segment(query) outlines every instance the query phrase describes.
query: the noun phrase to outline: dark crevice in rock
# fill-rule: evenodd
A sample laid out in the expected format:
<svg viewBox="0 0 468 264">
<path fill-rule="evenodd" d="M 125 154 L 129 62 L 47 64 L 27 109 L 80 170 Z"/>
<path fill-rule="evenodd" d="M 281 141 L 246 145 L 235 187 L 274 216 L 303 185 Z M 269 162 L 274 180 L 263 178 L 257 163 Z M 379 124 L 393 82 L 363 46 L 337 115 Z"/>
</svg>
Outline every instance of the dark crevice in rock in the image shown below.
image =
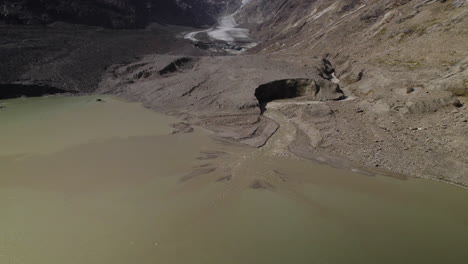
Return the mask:
<svg viewBox="0 0 468 264">
<path fill-rule="evenodd" d="M 310 79 L 300 79 L 289 79 L 279 80 L 260 85 L 255 91 L 255 96 L 258 101 L 258 105 L 262 114 L 266 111 L 266 107 L 268 103 L 275 100 L 296 98 L 300 97 L 305 100 L 323 101 L 330 100 L 341 100 L 345 98 L 343 91 L 340 89 L 339 85 L 325 79 L 316 80 Z"/>
<path fill-rule="evenodd" d="M 358 82 L 362 80 L 364 76 L 364 70 L 361 70 L 358 74 L 356 81 L 357 79 L 357 83 Z"/>
<path fill-rule="evenodd" d="M 321 66 L 317 68 L 319 76 L 327 80 L 332 80 L 333 78 L 333 74 L 335 73 L 335 69 L 334 68 L 329 60 L 324 58 L 322 61 L 322 65 Z"/>
<path fill-rule="evenodd" d="M 58 88 L 46 85 L 40 84 L 21 84 L 11 83 L 9 84 L 0 84 L 0 99 L 9 99 L 23 97 L 38 97 L 46 95 L 51 95 L 69 93 L 74 93 L 69 91 Z"/>
<path fill-rule="evenodd" d="M 330 100 L 332 101 L 342 101 L 348 99 L 348 96 L 344 95 L 341 96 L 335 99 Z"/>
<path fill-rule="evenodd" d="M 465 105 L 458 100 L 455 100 L 453 103 L 454 106 L 458 108 L 460 108 L 464 106 Z"/>
<path fill-rule="evenodd" d="M 208 80 L 209 79 L 206 79 L 202 81 L 196 85 L 192 87 L 187 91 L 182 94 L 182 96 L 189 96 L 196 90 L 205 84 Z"/>
<path fill-rule="evenodd" d="M 310 79 L 286 79 L 284 80 L 279 80 L 264 84 L 259 86 L 255 91 L 255 97 L 257 98 L 261 112 L 261 113 L 265 112 L 267 103 L 275 100 L 284 99 L 294 98 L 304 96 L 309 93 L 313 93 L 314 95 L 319 91 L 316 91 L 316 86 L 314 81 Z"/>
<path fill-rule="evenodd" d="M 148 70 L 145 70 L 141 71 L 137 73 L 132 77 L 135 79 L 144 79 L 148 78 L 152 76 L 152 72 Z"/>
</svg>

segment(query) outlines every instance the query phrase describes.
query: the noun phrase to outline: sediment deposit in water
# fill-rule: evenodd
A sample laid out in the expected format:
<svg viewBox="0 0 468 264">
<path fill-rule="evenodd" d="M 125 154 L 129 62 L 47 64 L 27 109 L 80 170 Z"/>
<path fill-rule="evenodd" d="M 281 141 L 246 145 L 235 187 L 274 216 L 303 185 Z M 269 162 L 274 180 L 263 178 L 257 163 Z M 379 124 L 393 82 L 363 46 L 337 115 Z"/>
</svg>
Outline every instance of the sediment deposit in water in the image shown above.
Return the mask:
<svg viewBox="0 0 468 264">
<path fill-rule="evenodd" d="M 408 261 L 416 263 L 462 263 L 467 257 L 467 191 L 452 185 L 410 178 L 371 177 L 301 159 L 284 151 L 294 138 L 295 128 L 281 112 L 271 108 L 264 114 L 283 124 L 264 147 L 257 149 L 216 140 L 212 133 L 199 128 L 191 133 L 174 133 L 171 124 L 178 124 L 180 120 L 154 113 L 136 103 L 130 103 L 106 96 L 19 99 L 0 101 L 8 110 L 0 111 L 0 122 L 9 126 L 0 131 L 0 143 L 7 148 L 0 149 L 0 199 L 2 235 L 0 253 L 0 263 L 74 264 L 131 263 L 266 263 L 309 263 L 319 259 L 327 263 L 392 263 Z M 16 147 L 10 142 L 24 142 Z"/>
</svg>

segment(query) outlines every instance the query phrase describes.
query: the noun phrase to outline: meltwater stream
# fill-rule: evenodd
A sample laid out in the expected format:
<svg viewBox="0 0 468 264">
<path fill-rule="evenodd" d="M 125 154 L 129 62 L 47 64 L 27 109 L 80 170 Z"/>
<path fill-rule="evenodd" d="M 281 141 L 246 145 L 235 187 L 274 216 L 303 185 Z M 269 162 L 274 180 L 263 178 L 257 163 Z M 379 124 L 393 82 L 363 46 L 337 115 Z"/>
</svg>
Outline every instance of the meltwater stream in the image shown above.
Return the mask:
<svg viewBox="0 0 468 264">
<path fill-rule="evenodd" d="M 258 263 L 325 263 L 329 264 L 380 263 L 466 263 L 468 256 L 468 191 L 451 185 L 424 180 L 366 176 L 318 164 L 292 156 L 281 156 L 273 150 L 283 146 L 290 130 L 284 124 L 264 148 L 254 149 L 218 141 L 203 129 L 197 128 L 194 133 L 172 134 L 170 124 L 178 122 L 173 118 L 154 113 L 135 103 L 128 103 L 112 97 L 87 96 L 20 99 L 1 101 L 0 124 L 0 264 L 144 264 L 167 263 L 179 264 Z M 281 122 L 281 117 L 274 111 L 267 113 Z"/>
</svg>

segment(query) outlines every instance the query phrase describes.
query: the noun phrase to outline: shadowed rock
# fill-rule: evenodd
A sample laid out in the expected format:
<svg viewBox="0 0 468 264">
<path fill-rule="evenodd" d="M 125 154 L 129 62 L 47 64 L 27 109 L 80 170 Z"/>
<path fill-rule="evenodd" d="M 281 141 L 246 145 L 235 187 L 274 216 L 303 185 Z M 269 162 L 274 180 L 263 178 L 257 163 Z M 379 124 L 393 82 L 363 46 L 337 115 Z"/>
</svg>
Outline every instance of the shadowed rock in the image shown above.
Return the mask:
<svg viewBox="0 0 468 264">
<path fill-rule="evenodd" d="M 338 84 L 335 84 L 330 81 L 326 80 L 298 79 L 285 79 L 271 82 L 261 85 L 255 90 L 255 97 L 257 98 L 262 114 L 266 109 L 267 103 L 275 100 L 302 97 L 311 100 L 316 100 L 320 101 L 327 100 L 336 100 L 344 97 L 344 95 Z"/>
<path fill-rule="evenodd" d="M 174 130 L 170 133 L 172 134 L 185 133 L 190 133 L 194 131 L 194 129 L 190 124 L 183 122 L 178 122 L 180 123 L 173 124 L 171 125 L 173 129 Z"/>
<path fill-rule="evenodd" d="M 163 76 L 168 74 L 190 69 L 194 67 L 196 60 L 192 58 L 187 57 L 183 57 L 176 60 L 171 63 L 161 70 L 159 72 L 160 75 Z"/>
<path fill-rule="evenodd" d="M 35 84 L 0 84 L 0 99 L 8 99 L 22 97 L 24 96 L 29 97 L 38 97 L 46 95 L 52 95 L 56 94 L 67 93 L 67 91 L 57 88 L 45 85 Z"/>
</svg>

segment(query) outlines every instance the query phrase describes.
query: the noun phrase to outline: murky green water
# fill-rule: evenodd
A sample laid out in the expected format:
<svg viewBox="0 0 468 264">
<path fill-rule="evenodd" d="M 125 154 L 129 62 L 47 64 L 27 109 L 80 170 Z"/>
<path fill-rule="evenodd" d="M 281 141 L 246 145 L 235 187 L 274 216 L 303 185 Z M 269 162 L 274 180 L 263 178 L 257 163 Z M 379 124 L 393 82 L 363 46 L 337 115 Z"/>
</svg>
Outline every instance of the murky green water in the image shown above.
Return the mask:
<svg viewBox="0 0 468 264">
<path fill-rule="evenodd" d="M 225 144 L 212 139 L 207 132 L 198 129 L 193 133 L 172 135 L 169 125 L 177 120 L 153 113 L 138 105 L 106 97 L 104 102 L 96 102 L 96 97 L 56 97 L 2 101 L 7 109 L 0 111 L 0 263 L 45 264 L 131 264 L 243 263 L 468 263 L 468 191 L 446 184 L 414 179 L 402 180 L 385 177 L 370 177 L 328 167 L 292 157 L 281 157 L 268 149 L 281 144 L 281 138 L 274 138 L 269 146 L 261 150 Z"/>
</svg>

